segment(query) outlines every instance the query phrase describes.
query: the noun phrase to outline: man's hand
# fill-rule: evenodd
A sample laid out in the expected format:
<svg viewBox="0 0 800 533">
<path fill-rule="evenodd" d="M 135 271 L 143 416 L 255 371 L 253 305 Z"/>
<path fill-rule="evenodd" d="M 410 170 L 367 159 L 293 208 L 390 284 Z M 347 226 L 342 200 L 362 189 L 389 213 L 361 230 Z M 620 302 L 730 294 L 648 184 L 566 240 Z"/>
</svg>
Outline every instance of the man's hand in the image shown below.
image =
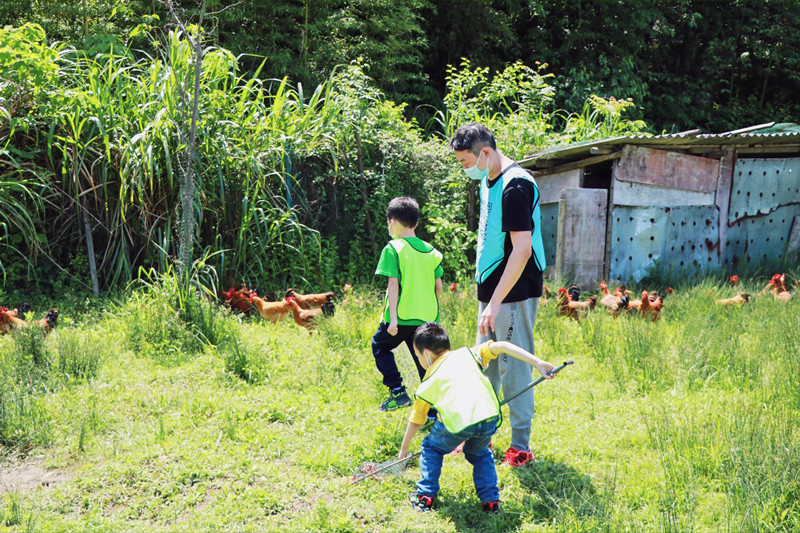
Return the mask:
<svg viewBox="0 0 800 533">
<path fill-rule="evenodd" d="M 392 321 L 387 328 L 387 332 L 392 336 L 396 336 L 398 332 L 398 325 L 396 321 Z"/>
<path fill-rule="evenodd" d="M 479 331 L 482 336 L 489 336 L 489 330 L 495 330 L 495 321 L 500 309 L 500 305 L 492 304 L 490 301 L 485 307 L 479 318 Z"/>
</svg>

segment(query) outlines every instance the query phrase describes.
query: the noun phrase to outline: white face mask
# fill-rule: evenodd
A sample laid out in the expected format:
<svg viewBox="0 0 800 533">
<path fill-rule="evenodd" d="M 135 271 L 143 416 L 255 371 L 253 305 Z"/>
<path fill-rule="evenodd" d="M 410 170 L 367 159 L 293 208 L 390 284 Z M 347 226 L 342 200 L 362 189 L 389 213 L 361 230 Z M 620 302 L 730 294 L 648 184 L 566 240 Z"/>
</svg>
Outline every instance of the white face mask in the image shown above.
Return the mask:
<svg viewBox="0 0 800 533">
<path fill-rule="evenodd" d="M 467 177 L 473 180 L 479 181 L 487 177 L 489 173 L 488 162 L 488 156 L 487 158 L 486 167 L 484 170 L 480 170 L 478 166 L 481 157 L 485 154 L 481 151 L 479 155 L 475 165 L 471 167 L 465 168 L 463 170 Z"/>
</svg>

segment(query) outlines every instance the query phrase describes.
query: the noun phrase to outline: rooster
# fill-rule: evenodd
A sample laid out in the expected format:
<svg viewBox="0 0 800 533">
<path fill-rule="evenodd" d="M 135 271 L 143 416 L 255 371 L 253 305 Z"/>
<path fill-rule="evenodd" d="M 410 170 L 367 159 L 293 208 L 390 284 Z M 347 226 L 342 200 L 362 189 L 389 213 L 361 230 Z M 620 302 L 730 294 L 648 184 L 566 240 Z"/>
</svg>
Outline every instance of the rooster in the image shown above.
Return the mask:
<svg viewBox="0 0 800 533">
<path fill-rule="evenodd" d="M 285 299 L 291 307 L 294 320 L 296 324 L 307 329 L 311 335 L 317 326 L 320 319 L 323 315 L 323 311 L 321 308 L 311 309 L 302 309 L 294 296 L 290 296 Z"/>
<path fill-rule="evenodd" d="M 13 330 L 13 329 L 27 325 L 27 323 L 22 319 L 17 317 L 14 312 L 5 307 L 0 307 L 0 335 L 3 335 Z"/>
<path fill-rule="evenodd" d="M 729 279 L 729 283 L 731 287 L 735 287 L 739 285 L 739 279 L 738 275 L 731 275 Z"/>
<path fill-rule="evenodd" d="M 661 311 L 663 307 L 663 295 L 649 295 L 646 290 L 642 292 L 642 297 L 640 309 L 640 313 L 644 319 L 650 318 L 653 322 L 657 322 L 661 316 Z"/>
<path fill-rule="evenodd" d="M 256 310 L 250 299 L 254 294 L 254 293 L 243 288 L 238 290 L 232 287 L 227 291 L 222 293 L 223 299 L 229 305 L 232 310 L 235 310 L 249 316 Z"/>
<path fill-rule="evenodd" d="M 51 333 L 56 327 L 59 314 L 59 310 L 56 308 L 51 308 L 45 315 L 42 319 L 35 321 L 31 322 L 30 325 L 38 326 L 42 328 L 45 336 Z"/>
<path fill-rule="evenodd" d="M 728 306 L 729 305 L 743 305 L 749 302 L 750 294 L 742 292 L 738 292 L 736 296 L 730 298 L 720 299 L 716 299 L 716 304 Z"/>
<path fill-rule="evenodd" d="M 611 315 L 615 318 L 619 315 L 620 312 L 626 310 L 630 301 L 628 296 L 625 294 L 618 288 L 613 294 L 609 292 L 606 282 L 603 280 L 599 285 L 602 296 L 599 303 L 606 308 Z"/>
<path fill-rule="evenodd" d="M 8 311 L 9 315 L 10 315 L 16 318 L 23 319 L 25 318 L 25 313 L 31 310 L 31 304 L 27 302 L 19 303 L 14 309 Z"/>
<path fill-rule="evenodd" d="M 307 295 L 299 294 L 294 288 L 288 288 L 284 298 L 288 300 L 292 296 L 302 310 L 321 308 L 323 304 L 331 302 L 335 296 L 333 292 L 329 292 L 316 294 L 305 294 Z"/>
<path fill-rule="evenodd" d="M 581 314 L 586 314 L 596 306 L 597 296 L 591 295 L 586 301 L 580 301 L 579 298 L 580 289 L 576 286 L 572 286 L 569 293 L 563 287 L 558 290 L 558 295 L 557 304 L 559 312 L 562 316 L 566 316 L 578 321 Z"/>
</svg>

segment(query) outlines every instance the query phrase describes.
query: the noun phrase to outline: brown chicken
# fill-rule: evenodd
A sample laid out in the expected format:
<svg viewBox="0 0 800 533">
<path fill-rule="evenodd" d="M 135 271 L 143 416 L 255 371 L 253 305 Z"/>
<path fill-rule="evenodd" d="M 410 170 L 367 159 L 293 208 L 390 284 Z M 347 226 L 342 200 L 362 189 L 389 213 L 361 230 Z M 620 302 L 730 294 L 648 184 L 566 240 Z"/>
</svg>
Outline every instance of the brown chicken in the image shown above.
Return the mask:
<svg viewBox="0 0 800 533">
<path fill-rule="evenodd" d="M 767 284 L 758 294 L 758 296 L 762 296 L 768 292 L 772 292 L 774 296 L 777 292 L 777 285 L 780 279 L 781 275 L 779 274 L 774 274 L 773 276 Z"/>
<path fill-rule="evenodd" d="M 785 283 L 785 274 L 780 274 L 780 277 L 776 274 L 773 278 L 775 289 L 773 292 L 775 299 L 782 301 L 787 302 L 791 299 L 792 295 L 786 288 Z M 775 276 L 778 276 L 776 280 Z"/>
<path fill-rule="evenodd" d="M 5 307 L 0 307 L 0 335 L 3 335 L 13 330 L 13 329 L 27 325 L 27 323 L 22 319 L 15 316 L 12 311 Z"/>
<path fill-rule="evenodd" d="M 352 284 L 347 283 L 343 286 L 344 298 L 340 304 L 342 307 L 354 305 L 361 306 L 365 303 L 363 300 L 355 298 L 352 294 Z M 451 292 L 455 292 L 452 289 L 452 284 L 451 287 Z"/>
<path fill-rule="evenodd" d="M 285 299 L 291 307 L 293 316 L 295 323 L 307 329 L 312 334 L 323 314 L 323 310 L 321 308 L 313 309 L 302 309 L 295 297 L 290 296 Z"/>
<path fill-rule="evenodd" d="M 557 306 L 560 314 L 578 321 L 581 315 L 585 315 L 596 306 L 597 299 L 597 295 L 591 295 L 586 301 L 579 301 L 579 289 L 575 286 L 571 286 L 569 294 L 565 288 L 558 288 Z"/>
<path fill-rule="evenodd" d="M 599 285 L 602 296 L 599 303 L 606 308 L 611 315 L 615 318 L 623 311 L 627 309 L 629 301 L 629 297 L 618 288 L 611 294 L 606 283 L 603 279 Z"/>
<path fill-rule="evenodd" d="M 640 309 L 641 316 L 646 319 L 650 318 L 654 323 L 661 319 L 661 311 L 663 307 L 663 295 L 649 295 L 647 291 L 643 291 Z"/>
<path fill-rule="evenodd" d="M 231 310 L 238 311 L 246 315 L 250 315 L 257 311 L 250 298 L 255 294 L 246 289 L 236 289 L 232 287 L 229 290 L 222 293 L 224 301 L 230 306 Z"/>
<path fill-rule="evenodd" d="M 720 299 L 715 300 L 716 304 L 728 306 L 729 305 L 743 305 L 749 302 L 750 294 L 739 291 L 736 296 L 730 298 Z"/>
<path fill-rule="evenodd" d="M 45 315 L 42 319 L 36 321 L 30 322 L 30 325 L 38 326 L 42 328 L 45 336 L 51 333 L 56 327 L 59 314 L 59 310 L 56 308 L 51 308 Z"/>
<path fill-rule="evenodd" d="M 731 287 L 735 287 L 739 285 L 739 279 L 738 275 L 731 275 L 729 279 L 729 283 Z"/>
<path fill-rule="evenodd" d="M 250 299 L 250 303 L 264 319 L 276 324 L 285 320 L 291 312 L 291 306 L 289 302 L 285 300 L 277 302 L 270 302 L 253 294 Z"/>
<path fill-rule="evenodd" d="M 13 316 L 13 312 L 4 307 L 0 307 L 0 336 L 16 328 L 32 325 L 41 327 L 47 336 L 56 326 L 59 313 L 58 309 L 54 308 L 50 309 L 42 319 L 31 322 L 27 322 L 20 318 Z M 17 309 L 18 311 L 21 307 L 20 305 Z"/>
<path fill-rule="evenodd" d="M 299 294 L 294 288 L 288 288 L 284 298 L 288 300 L 289 297 L 294 297 L 301 309 L 314 309 L 322 307 L 326 303 L 332 302 L 335 295 L 333 292 L 320 293 L 316 294 L 305 294 L 307 295 Z"/>
</svg>

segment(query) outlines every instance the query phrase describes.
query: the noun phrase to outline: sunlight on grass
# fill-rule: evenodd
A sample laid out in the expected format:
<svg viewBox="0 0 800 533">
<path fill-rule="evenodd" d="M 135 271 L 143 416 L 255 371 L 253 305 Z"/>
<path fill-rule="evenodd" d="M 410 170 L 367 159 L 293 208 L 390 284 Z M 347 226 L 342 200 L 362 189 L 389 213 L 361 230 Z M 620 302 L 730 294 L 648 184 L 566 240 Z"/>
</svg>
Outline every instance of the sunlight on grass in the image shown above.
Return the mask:
<svg viewBox="0 0 800 533">
<path fill-rule="evenodd" d="M 800 525 L 800 485 L 795 474 L 800 468 L 800 341 L 791 325 L 800 323 L 800 305 L 760 297 L 744 308 L 720 308 L 713 299 L 727 287 L 697 285 L 668 296 L 662 320 L 653 324 L 633 315 L 616 319 L 599 310 L 578 323 L 558 315 L 553 301 L 538 309 L 536 354 L 556 364 L 571 358 L 576 364 L 536 388 L 536 410 L 531 439 L 537 461 L 517 471 L 499 463 L 511 437 L 505 422 L 494 439 L 503 511 L 500 516 L 484 516 L 475 497 L 470 466 L 461 455 L 446 457 L 435 514 L 416 514 L 405 501 L 420 474 L 416 462 L 400 477 L 349 483 L 360 464 L 396 457 L 409 410 L 381 413 L 376 409 L 386 394 L 369 348 L 380 312 L 381 297 L 338 309 L 312 336 L 290 320 L 277 325 L 210 307 L 203 311 L 220 342 L 204 342 L 157 297 L 141 292 L 95 321 L 78 318 L 43 341 L 11 336 L 0 338 L 0 436 L 17 463 L 24 464 L 26 452 L 40 454 L 53 472 L 71 472 L 68 479 L 49 488 L 8 496 L 3 511 L 4 526 L 25 530 L 27 522 L 38 531 L 358 531 L 481 532 L 718 531 L 733 523 L 742 531 L 795 531 Z M 474 342 L 476 305 L 469 295 L 445 294 L 441 316 L 456 346 Z M 415 388 L 419 378 L 404 346 L 395 355 L 409 387 Z"/>
</svg>

